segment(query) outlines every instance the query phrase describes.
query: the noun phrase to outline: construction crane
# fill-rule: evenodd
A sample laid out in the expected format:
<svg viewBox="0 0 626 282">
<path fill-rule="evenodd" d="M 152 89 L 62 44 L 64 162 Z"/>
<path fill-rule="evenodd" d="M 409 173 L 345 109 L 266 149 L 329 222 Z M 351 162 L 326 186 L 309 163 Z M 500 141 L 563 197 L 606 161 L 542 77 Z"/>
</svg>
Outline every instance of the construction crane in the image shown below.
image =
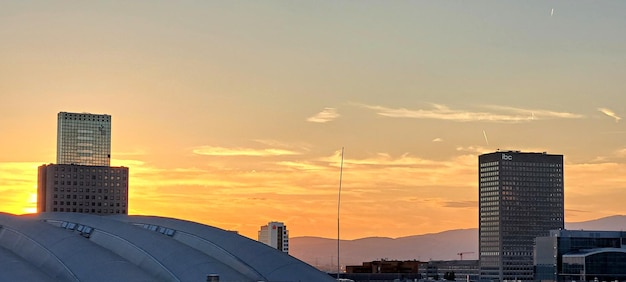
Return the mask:
<svg viewBox="0 0 626 282">
<path fill-rule="evenodd" d="M 460 252 L 456 254 L 460 256 L 460 260 L 463 260 L 463 255 L 466 254 L 472 254 L 475 252 Z"/>
</svg>

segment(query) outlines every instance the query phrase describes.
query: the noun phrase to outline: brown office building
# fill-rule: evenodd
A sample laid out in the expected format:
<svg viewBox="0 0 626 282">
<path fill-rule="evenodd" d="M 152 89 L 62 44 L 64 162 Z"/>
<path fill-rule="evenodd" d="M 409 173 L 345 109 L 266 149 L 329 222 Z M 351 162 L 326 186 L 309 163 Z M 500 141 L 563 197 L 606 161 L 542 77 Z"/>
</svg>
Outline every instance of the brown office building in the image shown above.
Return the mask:
<svg viewBox="0 0 626 282">
<path fill-rule="evenodd" d="M 128 175 L 129 171 L 127 167 L 91 166 L 64 164 L 41 165 L 38 170 L 38 212 L 68 212 L 87 213 L 104 215 L 115 214 L 128 214 Z"/>
</svg>

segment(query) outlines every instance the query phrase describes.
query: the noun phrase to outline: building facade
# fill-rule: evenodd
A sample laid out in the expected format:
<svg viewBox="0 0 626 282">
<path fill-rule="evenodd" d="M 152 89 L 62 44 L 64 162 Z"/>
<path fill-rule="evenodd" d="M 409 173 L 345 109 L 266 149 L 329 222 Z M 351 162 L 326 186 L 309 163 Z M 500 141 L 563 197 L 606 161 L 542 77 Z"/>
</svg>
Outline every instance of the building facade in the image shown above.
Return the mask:
<svg viewBox="0 0 626 282">
<path fill-rule="evenodd" d="M 432 261 L 425 262 L 425 266 L 420 267 L 421 278 L 429 280 L 436 280 L 440 279 L 449 280 L 477 281 L 479 277 L 479 260 L 460 260 L 438 261 Z M 446 272 L 453 277 L 446 277 Z"/>
<path fill-rule="evenodd" d="M 267 225 L 261 226 L 258 232 L 258 241 L 277 249 L 288 254 L 289 250 L 289 237 L 287 227 L 281 222 L 269 222 Z"/>
<path fill-rule="evenodd" d="M 41 165 L 38 170 L 38 197 L 37 212 L 73 212 L 105 215 L 116 214 L 128 214 L 128 175 L 129 171 L 127 167 L 91 166 L 60 164 Z"/>
<path fill-rule="evenodd" d="M 111 116 L 104 114 L 74 113 L 61 112 L 58 114 L 57 133 L 57 164 L 64 164 L 87 165 L 102 166 L 109 166 L 111 155 Z"/>
<path fill-rule="evenodd" d="M 499 151 L 479 156 L 479 243 L 480 279 L 484 281 L 534 280 L 534 268 L 533 255 L 535 238 L 548 235 L 550 230 L 564 228 L 564 205 L 563 156 L 543 153 L 531 153 L 516 151 Z"/>
<path fill-rule="evenodd" d="M 346 266 L 346 273 L 409 273 L 418 274 L 420 262 L 415 260 L 416 261 L 409 261 L 387 260 L 378 260 L 380 261 L 363 262 L 362 265 Z M 417 278 L 417 275 L 414 276 Z"/>
<path fill-rule="evenodd" d="M 535 281 L 592 281 L 597 279 L 604 281 L 626 280 L 626 232 L 620 231 L 598 231 L 576 230 L 551 230 L 549 236 L 537 237 L 534 254 L 535 274 Z"/>
</svg>

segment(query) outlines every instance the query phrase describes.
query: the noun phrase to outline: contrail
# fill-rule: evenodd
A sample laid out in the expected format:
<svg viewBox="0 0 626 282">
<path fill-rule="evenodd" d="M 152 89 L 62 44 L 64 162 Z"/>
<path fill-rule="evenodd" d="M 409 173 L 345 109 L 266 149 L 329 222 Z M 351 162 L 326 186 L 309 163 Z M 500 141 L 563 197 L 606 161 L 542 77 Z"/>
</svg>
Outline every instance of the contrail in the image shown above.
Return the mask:
<svg viewBox="0 0 626 282">
<path fill-rule="evenodd" d="M 483 130 L 483 134 L 487 145 L 489 145 L 489 143 L 485 130 Z"/>
<path fill-rule="evenodd" d="M 551 17 L 552 17 L 554 13 L 554 8 L 551 9 L 551 15 L 550 13 Z"/>
<path fill-rule="evenodd" d="M 620 117 L 615 113 L 611 110 L 606 108 L 598 108 L 598 112 L 599 111 L 608 116 L 614 118 L 616 123 L 623 118 Z"/>
</svg>

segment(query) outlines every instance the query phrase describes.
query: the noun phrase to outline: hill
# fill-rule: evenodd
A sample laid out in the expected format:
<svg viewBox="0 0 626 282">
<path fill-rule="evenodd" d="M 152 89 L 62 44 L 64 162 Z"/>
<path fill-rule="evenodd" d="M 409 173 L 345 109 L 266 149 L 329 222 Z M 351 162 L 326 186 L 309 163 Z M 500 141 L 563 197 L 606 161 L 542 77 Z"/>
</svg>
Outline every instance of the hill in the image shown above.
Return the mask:
<svg viewBox="0 0 626 282">
<path fill-rule="evenodd" d="M 414 260 L 449 260 L 460 259 L 459 252 L 472 252 L 463 254 L 463 259 L 478 259 L 478 229 L 460 229 L 441 232 L 396 238 L 380 237 L 371 237 L 352 240 L 341 240 L 341 265 L 359 265 L 363 262 L 381 259 Z M 295 257 L 321 269 L 336 270 L 337 244 L 337 239 L 314 237 L 295 237 L 290 239 L 290 254 Z M 626 230 L 626 215 L 617 215 L 589 221 L 568 223 L 564 224 L 567 229 L 603 230 Z"/>
</svg>

